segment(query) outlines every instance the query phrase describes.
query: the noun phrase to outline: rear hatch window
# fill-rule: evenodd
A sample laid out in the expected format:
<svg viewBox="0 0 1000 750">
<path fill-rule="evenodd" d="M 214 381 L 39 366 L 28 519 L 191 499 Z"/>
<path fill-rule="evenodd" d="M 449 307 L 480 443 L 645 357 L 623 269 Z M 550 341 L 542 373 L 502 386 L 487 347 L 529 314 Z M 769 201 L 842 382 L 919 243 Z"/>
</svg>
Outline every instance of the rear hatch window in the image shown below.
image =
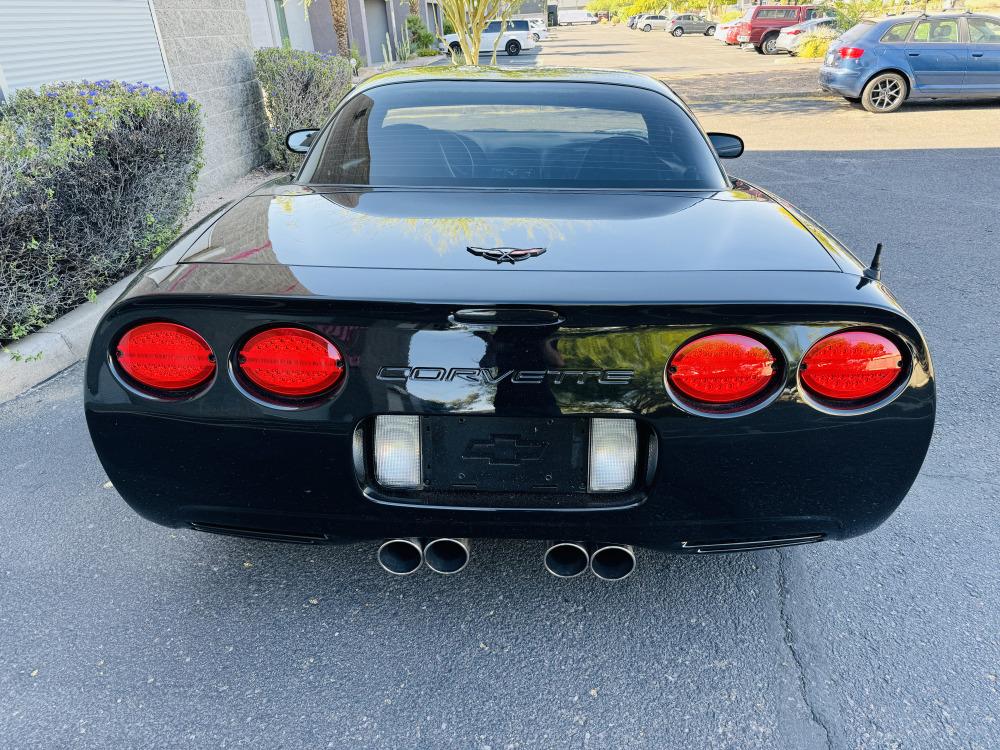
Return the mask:
<svg viewBox="0 0 1000 750">
<path fill-rule="evenodd" d="M 636 87 L 593 83 L 462 81 L 405 82 L 374 87 L 350 99 L 327 127 L 303 168 L 299 181 L 311 184 L 380 187 L 444 187 L 610 189 L 724 189 L 726 179 L 701 131 L 680 105 L 660 93 Z"/>
<path fill-rule="evenodd" d="M 872 29 L 874 25 L 872 21 L 864 21 L 857 24 L 845 32 L 840 37 L 840 41 L 847 43 L 849 43 L 859 39 Z"/>
</svg>

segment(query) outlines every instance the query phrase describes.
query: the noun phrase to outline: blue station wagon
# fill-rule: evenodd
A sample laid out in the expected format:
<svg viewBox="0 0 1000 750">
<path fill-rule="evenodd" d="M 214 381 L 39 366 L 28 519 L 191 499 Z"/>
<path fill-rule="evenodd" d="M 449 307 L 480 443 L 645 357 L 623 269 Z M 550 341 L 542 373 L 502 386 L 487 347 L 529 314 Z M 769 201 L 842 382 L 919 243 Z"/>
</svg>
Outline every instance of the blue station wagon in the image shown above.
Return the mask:
<svg viewBox="0 0 1000 750">
<path fill-rule="evenodd" d="M 856 25 L 832 43 L 820 71 L 820 87 L 863 105 L 870 112 L 882 113 L 895 111 L 908 99 L 948 97 L 974 98 L 1000 96 L 1000 18 L 965 13 L 944 15 L 898 16 L 875 22 L 867 21 Z"/>
</svg>

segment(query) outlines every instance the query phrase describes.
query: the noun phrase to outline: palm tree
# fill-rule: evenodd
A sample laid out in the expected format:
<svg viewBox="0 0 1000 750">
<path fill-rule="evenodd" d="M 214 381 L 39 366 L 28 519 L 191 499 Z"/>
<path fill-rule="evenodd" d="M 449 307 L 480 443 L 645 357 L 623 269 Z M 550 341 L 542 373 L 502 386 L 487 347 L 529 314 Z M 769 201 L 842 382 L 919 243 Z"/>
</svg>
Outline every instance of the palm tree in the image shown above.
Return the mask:
<svg viewBox="0 0 1000 750">
<path fill-rule="evenodd" d="M 337 43 L 337 51 L 340 56 L 350 57 L 350 46 L 348 30 L 348 0 L 329 0 L 330 9 Z M 308 12 L 313 0 L 302 0 L 303 9 L 308 18 Z M 287 4 L 290 0 L 283 0 L 283 4 Z"/>
<path fill-rule="evenodd" d="M 330 7 L 337 43 L 338 53 L 342 56 L 349 56 L 350 52 L 348 29 L 348 9 L 347 0 L 329 0 Z"/>
</svg>

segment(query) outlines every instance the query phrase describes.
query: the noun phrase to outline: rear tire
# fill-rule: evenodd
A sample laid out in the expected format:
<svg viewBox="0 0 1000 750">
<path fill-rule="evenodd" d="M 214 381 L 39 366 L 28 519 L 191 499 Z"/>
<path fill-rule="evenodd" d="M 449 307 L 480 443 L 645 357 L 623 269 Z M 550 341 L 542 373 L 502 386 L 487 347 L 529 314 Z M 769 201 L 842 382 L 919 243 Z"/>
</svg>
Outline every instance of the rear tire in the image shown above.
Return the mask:
<svg viewBox="0 0 1000 750">
<path fill-rule="evenodd" d="M 521 49 L 520 43 L 516 40 L 511 40 L 505 45 L 505 50 L 508 56 L 516 56 L 520 53 Z"/>
<path fill-rule="evenodd" d="M 532 36 L 535 42 L 539 42 L 540 40 L 540 35 L 537 33 L 532 32 Z"/>
<path fill-rule="evenodd" d="M 763 38 L 760 50 L 764 55 L 774 55 L 778 53 L 777 48 L 777 34 Z"/>
<path fill-rule="evenodd" d="M 451 51 L 456 55 L 461 55 L 461 45 L 457 42 L 453 42 L 450 46 Z"/>
<path fill-rule="evenodd" d="M 705 32 L 704 31 L 705 36 L 714 36 L 717 27 L 711 26 L 707 28 Z"/>
<path fill-rule="evenodd" d="M 671 32 L 674 37 L 681 37 L 684 35 L 684 31 L 682 27 L 677 27 Z"/>
<path fill-rule="evenodd" d="M 908 93 L 908 86 L 906 81 L 901 75 L 894 73 L 885 73 L 874 76 L 864 87 L 861 98 L 861 103 L 865 110 L 874 113 L 887 113 L 896 111 L 903 105 Z"/>
<path fill-rule="evenodd" d="M 643 28 L 644 33 L 645 32 L 649 32 L 652 30 L 652 26 L 650 24 L 646 24 Z"/>
</svg>

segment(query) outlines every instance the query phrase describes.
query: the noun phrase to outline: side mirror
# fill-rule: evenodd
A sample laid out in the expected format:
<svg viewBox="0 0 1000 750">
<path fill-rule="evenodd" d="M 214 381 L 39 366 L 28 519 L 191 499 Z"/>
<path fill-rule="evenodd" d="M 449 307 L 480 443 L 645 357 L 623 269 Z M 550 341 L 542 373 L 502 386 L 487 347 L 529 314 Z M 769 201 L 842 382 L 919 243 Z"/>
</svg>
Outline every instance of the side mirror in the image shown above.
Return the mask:
<svg viewBox="0 0 1000 750">
<path fill-rule="evenodd" d="M 318 129 L 301 129 L 290 132 L 286 137 L 286 146 L 289 151 L 296 153 L 307 153 L 313 141 L 315 136 L 319 131 Z"/>
<path fill-rule="evenodd" d="M 742 139 L 735 135 L 723 133 L 708 133 L 708 137 L 719 158 L 726 159 L 738 158 L 744 151 L 744 143 Z"/>
</svg>

